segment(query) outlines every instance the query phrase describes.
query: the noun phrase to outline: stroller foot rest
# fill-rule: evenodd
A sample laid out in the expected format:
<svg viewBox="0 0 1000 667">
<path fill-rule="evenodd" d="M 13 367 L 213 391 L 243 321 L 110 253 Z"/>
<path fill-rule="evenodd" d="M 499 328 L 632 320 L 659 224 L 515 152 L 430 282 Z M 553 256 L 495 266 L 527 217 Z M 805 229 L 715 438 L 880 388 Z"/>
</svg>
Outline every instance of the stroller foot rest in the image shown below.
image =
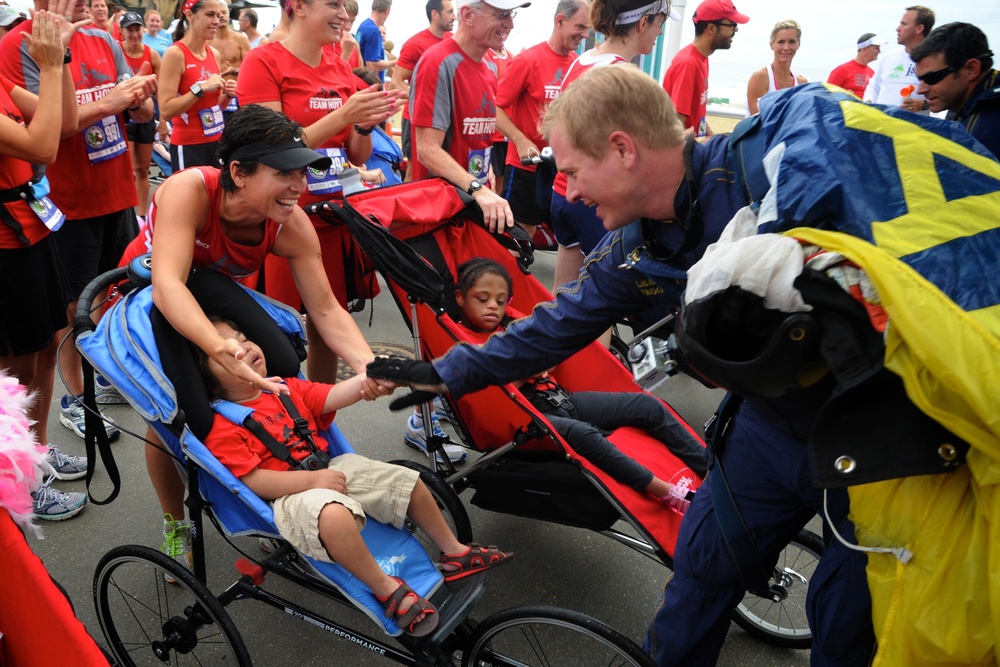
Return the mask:
<svg viewBox="0 0 1000 667">
<path fill-rule="evenodd" d="M 240 558 L 235 563 L 235 567 L 242 575 L 250 577 L 251 583 L 255 586 L 259 586 L 264 583 L 265 577 L 265 570 L 257 564 L 245 558 Z"/>
<path fill-rule="evenodd" d="M 437 592 L 432 596 L 431 601 L 437 608 L 440 620 L 438 628 L 422 641 L 435 645 L 438 645 L 451 636 L 457 627 L 467 618 L 486 590 L 489 573 L 485 571 L 469 577 L 462 581 L 468 582 L 459 591 L 442 600 L 442 593 L 448 593 L 449 589 L 445 586 L 439 587 Z"/>
</svg>

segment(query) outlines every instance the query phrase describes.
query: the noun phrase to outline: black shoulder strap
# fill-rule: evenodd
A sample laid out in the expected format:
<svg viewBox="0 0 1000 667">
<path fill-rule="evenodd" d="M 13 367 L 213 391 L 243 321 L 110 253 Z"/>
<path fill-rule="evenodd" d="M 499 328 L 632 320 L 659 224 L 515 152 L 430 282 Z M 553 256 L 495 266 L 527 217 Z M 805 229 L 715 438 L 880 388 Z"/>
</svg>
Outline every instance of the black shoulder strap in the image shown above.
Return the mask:
<svg viewBox="0 0 1000 667">
<path fill-rule="evenodd" d="M 736 173 L 743 193 L 749 204 L 759 204 L 771 186 L 762 167 L 765 146 L 761 130 L 761 121 L 758 113 L 739 122 L 731 134 L 729 141 L 729 147 L 732 154 Z"/>
<path fill-rule="evenodd" d="M 287 443 L 281 443 L 256 420 L 250 414 L 244 420 L 243 425 L 269 449 L 273 455 L 293 468 L 299 468 L 299 463 L 291 454 Z M 299 412 L 288 394 L 279 394 L 279 398 L 295 425 L 294 430 L 307 445 L 312 453 L 319 451 L 312 438 L 313 432 L 309 427 L 307 421 Z"/>
<path fill-rule="evenodd" d="M 710 493 L 714 511 L 726 546 L 738 568 L 742 582 L 746 590 L 766 598 L 770 598 L 769 576 L 762 563 L 756 547 L 733 497 L 724 471 L 719 458 L 724 445 L 724 436 L 728 425 L 742 402 L 742 398 L 732 393 L 727 393 L 712 419 L 706 427 L 706 438 L 709 448 L 709 467 L 712 480 Z"/>
<path fill-rule="evenodd" d="M 86 358 L 82 358 L 82 371 L 84 383 L 85 447 L 88 464 L 85 480 L 85 484 L 90 502 L 96 505 L 110 504 L 119 494 L 121 486 L 120 473 L 110 446 L 110 441 L 96 401 L 94 369 Z M 91 490 L 91 484 L 96 467 L 98 453 L 106 469 L 112 488 L 107 497 L 102 500 L 96 499 Z"/>
</svg>

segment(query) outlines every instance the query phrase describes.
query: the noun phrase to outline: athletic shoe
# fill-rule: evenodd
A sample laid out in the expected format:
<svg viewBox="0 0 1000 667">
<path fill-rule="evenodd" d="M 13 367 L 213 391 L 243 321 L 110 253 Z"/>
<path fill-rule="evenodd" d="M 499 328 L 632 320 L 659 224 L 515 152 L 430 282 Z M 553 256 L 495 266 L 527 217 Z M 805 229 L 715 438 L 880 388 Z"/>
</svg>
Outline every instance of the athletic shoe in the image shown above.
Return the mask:
<svg viewBox="0 0 1000 667">
<path fill-rule="evenodd" d="M 95 377 L 96 402 L 103 405 L 112 404 L 127 404 L 127 400 L 122 395 L 116 387 L 112 384 L 102 375 L 98 373 Z"/>
<path fill-rule="evenodd" d="M 411 414 L 407 422 L 404 432 L 404 440 L 408 445 L 429 455 L 426 444 L 423 421 L 419 415 Z M 447 435 L 442 429 L 438 420 L 432 419 L 433 435 L 447 440 L 442 448 L 452 463 L 464 461 L 467 456 L 466 449 L 450 441 Z M 440 450 L 436 454 L 438 463 L 443 463 Z"/>
<path fill-rule="evenodd" d="M 60 403 L 60 420 L 61 424 L 75 433 L 82 438 L 86 438 L 85 425 L 85 410 L 81 403 L 64 394 Z M 111 418 L 101 413 L 104 421 L 104 426 L 110 441 L 115 440 L 121 435 L 117 425 Z"/>
<path fill-rule="evenodd" d="M 161 552 L 178 562 L 187 569 L 191 569 L 193 565 L 193 559 L 191 541 L 191 527 L 188 520 L 173 520 L 172 514 L 164 514 L 163 533 L 164 541 L 160 548 Z M 164 579 L 169 583 L 177 583 L 174 578 L 164 572 Z"/>
<path fill-rule="evenodd" d="M 54 475 L 57 479 L 66 481 L 71 480 L 75 480 L 85 476 L 88 468 L 88 461 L 86 457 L 73 456 L 63 453 L 57 446 L 50 444 L 46 456 L 48 461 L 54 470 Z"/>
<path fill-rule="evenodd" d="M 450 405 L 445 402 L 441 396 L 438 396 L 433 399 L 433 419 L 436 421 L 446 421 L 453 424 L 456 423 L 451 411 Z"/>
<path fill-rule="evenodd" d="M 34 501 L 34 512 L 36 518 L 51 521 L 59 521 L 68 519 L 81 512 L 87 502 L 87 494 L 76 492 L 63 492 L 55 489 L 49 485 L 53 478 L 49 477 L 44 484 L 31 494 Z"/>
</svg>

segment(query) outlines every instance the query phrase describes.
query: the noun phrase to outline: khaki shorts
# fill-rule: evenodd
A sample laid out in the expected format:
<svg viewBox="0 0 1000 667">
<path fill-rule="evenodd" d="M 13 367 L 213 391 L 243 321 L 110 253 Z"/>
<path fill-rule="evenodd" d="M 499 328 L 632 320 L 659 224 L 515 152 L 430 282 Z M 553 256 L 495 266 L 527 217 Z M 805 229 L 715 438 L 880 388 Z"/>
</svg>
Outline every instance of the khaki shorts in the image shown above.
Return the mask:
<svg viewBox="0 0 1000 667">
<path fill-rule="evenodd" d="M 417 472 L 408 468 L 368 459 L 356 454 L 345 454 L 332 459 L 327 468 L 344 473 L 347 479 L 347 494 L 328 489 L 312 489 L 276 499 L 273 504 L 275 523 L 281 535 L 300 551 L 317 560 L 332 562 L 319 537 L 318 521 L 320 513 L 327 504 L 338 503 L 348 508 L 354 515 L 359 531 L 364 527 L 367 515 L 379 522 L 399 528 L 403 526 L 413 490 L 419 477 Z"/>
</svg>

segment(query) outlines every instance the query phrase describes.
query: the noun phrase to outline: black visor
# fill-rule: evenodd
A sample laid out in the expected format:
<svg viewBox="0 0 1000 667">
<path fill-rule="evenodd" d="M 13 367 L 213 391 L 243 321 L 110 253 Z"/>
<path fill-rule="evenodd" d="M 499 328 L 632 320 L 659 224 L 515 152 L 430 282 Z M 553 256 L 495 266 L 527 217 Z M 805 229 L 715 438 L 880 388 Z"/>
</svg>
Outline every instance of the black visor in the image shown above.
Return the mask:
<svg viewBox="0 0 1000 667">
<path fill-rule="evenodd" d="M 330 158 L 308 147 L 300 138 L 279 144 L 268 144 L 264 142 L 256 142 L 240 147 L 231 154 L 229 162 L 238 161 L 255 160 L 280 171 L 292 171 L 307 167 L 323 170 L 329 169 L 332 163 Z"/>
</svg>

